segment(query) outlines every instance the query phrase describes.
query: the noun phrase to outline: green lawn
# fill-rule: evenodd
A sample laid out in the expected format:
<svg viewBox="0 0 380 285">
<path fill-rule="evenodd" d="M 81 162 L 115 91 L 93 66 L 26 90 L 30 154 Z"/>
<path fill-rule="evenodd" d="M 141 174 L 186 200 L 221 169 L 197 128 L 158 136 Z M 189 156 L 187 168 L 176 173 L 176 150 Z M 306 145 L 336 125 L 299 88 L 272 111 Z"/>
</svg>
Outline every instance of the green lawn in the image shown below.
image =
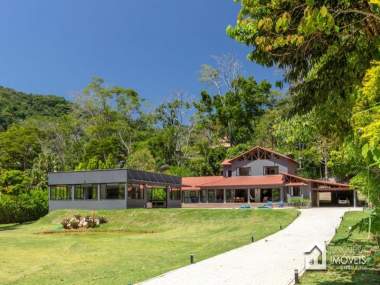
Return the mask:
<svg viewBox="0 0 380 285">
<path fill-rule="evenodd" d="M 327 250 L 327 254 L 328 270 L 319 272 L 306 272 L 301 281 L 301 285 L 351 285 L 355 284 L 360 285 L 380 285 L 380 271 L 379 264 L 380 251 L 375 241 L 367 239 L 367 229 L 365 221 L 368 216 L 368 212 L 349 212 L 345 214 L 343 221 L 338 229 L 337 233 Z M 343 267 L 331 264 L 331 257 L 333 256 L 346 255 L 359 255 L 372 256 L 372 260 L 371 263 L 355 270 L 349 270 Z M 351 236 L 350 233 L 349 227 L 353 228 Z M 359 227 L 361 221 L 363 225 L 362 229 Z"/>
<path fill-rule="evenodd" d="M 97 214 L 106 216 L 110 222 L 92 231 L 77 233 L 63 232 L 60 222 L 63 217 L 78 213 L 78 211 L 60 211 L 54 212 L 36 222 L 23 225 L 0 225 L 0 284 L 116 284 L 127 284 L 146 279 L 188 264 L 190 254 L 194 254 L 197 261 L 249 243 L 252 235 L 260 239 L 279 230 L 280 226 L 286 226 L 296 218 L 298 212 L 293 209 L 279 210 L 257 209 L 214 210 L 208 209 L 138 209 L 132 210 L 99 211 Z M 90 213 L 81 211 L 82 214 Z"/>
</svg>

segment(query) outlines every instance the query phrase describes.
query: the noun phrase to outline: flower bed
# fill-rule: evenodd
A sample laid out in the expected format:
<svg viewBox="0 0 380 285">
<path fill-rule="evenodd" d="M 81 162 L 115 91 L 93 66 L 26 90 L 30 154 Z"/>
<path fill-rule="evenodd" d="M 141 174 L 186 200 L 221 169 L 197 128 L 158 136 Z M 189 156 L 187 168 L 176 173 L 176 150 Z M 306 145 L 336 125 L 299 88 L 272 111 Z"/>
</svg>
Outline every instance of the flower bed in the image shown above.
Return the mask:
<svg viewBox="0 0 380 285">
<path fill-rule="evenodd" d="M 67 217 L 63 219 L 61 223 L 64 229 L 68 230 L 75 229 L 81 229 L 94 228 L 100 225 L 101 224 L 107 223 L 109 221 L 103 216 L 96 217 L 95 215 L 89 216 L 74 215 L 73 217 Z"/>
</svg>

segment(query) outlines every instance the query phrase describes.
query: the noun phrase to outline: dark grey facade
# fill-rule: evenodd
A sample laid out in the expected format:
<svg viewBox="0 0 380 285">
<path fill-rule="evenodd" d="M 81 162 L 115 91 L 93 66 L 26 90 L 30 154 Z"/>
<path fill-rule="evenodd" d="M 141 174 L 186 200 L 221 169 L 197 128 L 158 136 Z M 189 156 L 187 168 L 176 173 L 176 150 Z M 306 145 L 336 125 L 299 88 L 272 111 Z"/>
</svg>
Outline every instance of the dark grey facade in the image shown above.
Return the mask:
<svg viewBox="0 0 380 285">
<path fill-rule="evenodd" d="M 49 210 L 62 209 L 119 209 L 134 208 L 157 207 L 181 207 L 181 178 L 179 177 L 128 169 L 110 169 L 108 170 L 76 171 L 68 172 L 54 172 L 48 174 L 49 194 Z"/>
</svg>

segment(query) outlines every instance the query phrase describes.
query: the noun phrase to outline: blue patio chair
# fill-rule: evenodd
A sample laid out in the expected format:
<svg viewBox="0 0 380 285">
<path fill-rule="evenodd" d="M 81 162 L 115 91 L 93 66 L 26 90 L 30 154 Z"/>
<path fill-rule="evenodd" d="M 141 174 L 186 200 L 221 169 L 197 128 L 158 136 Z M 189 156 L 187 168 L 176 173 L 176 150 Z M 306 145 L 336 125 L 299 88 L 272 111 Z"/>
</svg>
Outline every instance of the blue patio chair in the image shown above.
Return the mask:
<svg viewBox="0 0 380 285">
<path fill-rule="evenodd" d="M 242 204 L 244 205 L 240 205 L 240 209 L 247 209 L 251 208 L 251 205 L 247 204 Z"/>
</svg>

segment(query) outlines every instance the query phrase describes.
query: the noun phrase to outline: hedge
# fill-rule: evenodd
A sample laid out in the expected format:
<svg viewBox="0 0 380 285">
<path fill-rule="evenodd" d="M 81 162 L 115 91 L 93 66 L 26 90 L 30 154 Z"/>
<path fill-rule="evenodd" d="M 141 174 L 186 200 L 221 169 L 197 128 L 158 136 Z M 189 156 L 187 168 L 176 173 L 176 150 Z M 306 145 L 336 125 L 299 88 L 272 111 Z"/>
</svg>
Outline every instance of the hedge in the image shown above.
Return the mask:
<svg viewBox="0 0 380 285">
<path fill-rule="evenodd" d="M 48 195 L 46 191 L 40 190 L 33 190 L 28 193 L 24 193 L 17 196 L 0 194 L 0 224 L 13 223 L 21 223 L 38 219 L 48 213 Z"/>
</svg>

